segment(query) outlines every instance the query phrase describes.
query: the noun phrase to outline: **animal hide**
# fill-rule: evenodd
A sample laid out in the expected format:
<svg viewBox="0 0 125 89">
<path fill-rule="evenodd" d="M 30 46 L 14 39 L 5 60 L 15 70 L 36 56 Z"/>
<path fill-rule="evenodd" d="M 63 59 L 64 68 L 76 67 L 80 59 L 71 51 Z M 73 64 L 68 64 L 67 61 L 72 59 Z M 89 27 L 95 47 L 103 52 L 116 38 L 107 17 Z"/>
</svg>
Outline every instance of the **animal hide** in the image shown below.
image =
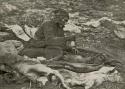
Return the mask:
<svg viewBox="0 0 125 89">
<path fill-rule="evenodd" d="M 114 68 L 116 67 L 111 67 L 103 66 L 103 68 L 101 64 L 101 66 L 98 70 L 94 70 L 88 73 L 89 72 L 85 73 L 77 73 L 76 71 L 74 72 L 68 69 L 68 67 L 72 67 L 73 68 L 72 66 L 75 66 L 77 68 L 81 68 L 82 65 L 83 69 L 85 65 L 82 64 L 80 65 L 76 63 L 71 63 L 71 64 L 66 62 L 56 61 L 49 61 L 48 64 L 46 60 L 45 59 L 43 64 L 41 64 L 39 60 L 35 61 L 36 60 L 31 61 L 33 60 L 28 60 L 28 58 L 26 58 L 26 60 L 15 63 L 13 66 L 16 70 L 24 75 L 30 79 L 30 80 L 35 81 L 42 83 L 42 85 L 45 85 L 46 83 L 49 79 L 47 77 L 52 74 L 54 74 L 57 78 L 58 76 L 59 81 L 61 81 L 60 83 L 62 84 L 64 88 L 69 89 L 70 89 L 70 87 L 77 85 L 81 85 L 85 86 L 85 89 L 90 89 L 95 83 L 97 86 L 101 84 L 105 81 L 117 82 L 121 82 L 122 80 L 121 76 L 120 75 L 116 69 Z M 55 64 L 55 67 L 60 67 L 58 68 L 54 68 L 53 70 L 53 68 Z M 65 66 L 69 66 L 65 68 L 64 68 Z M 64 66 L 62 67 L 59 66 Z M 60 65 L 57 65 L 58 64 Z M 75 68 L 74 69 L 75 71 Z"/>
<path fill-rule="evenodd" d="M 97 86 L 101 84 L 105 81 L 117 82 L 121 82 L 122 80 L 121 76 L 120 75 L 116 69 L 114 68 L 116 67 L 108 67 L 104 66 L 98 70 L 92 72 L 86 73 L 78 73 L 65 69 L 60 69 L 60 68 L 57 70 L 51 68 L 46 65 L 48 64 L 41 64 L 38 62 L 33 61 L 29 60 L 24 60 L 26 61 L 19 62 L 15 64 L 14 65 L 13 67 L 19 72 L 21 73 L 30 79 L 30 80 L 40 82 L 38 83 L 42 83 L 42 85 L 45 85 L 48 80 L 48 76 L 52 74 L 56 76 L 65 89 L 71 89 L 70 87 L 77 85 L 85 85 L 85 89 L 90 89 L 95 83 Z"/>
<path fill-rule="evenodd" d="M 45 63 L 48 67 L 49 67 L 57 69 L 61 69 L 60 68 L 69 70 L 79 73 L 86 73 L 98 70 L 104 65 L 96 65 L 92 64 L 78 63 L 73 63 L 61 61 L 53 61 Z"/>
<path fill-rule="evenodd" d="M 55 61 L 51 60 L 53 61 L 49 60 L 51 61 L 44 59 L 46 58 L 41 57 L 33 58 L 29 58 L 26 56 L 25 55 L 25 60 L 28 60 L 36 62 L 47 65 L 48 67 L 56 69 L 60 69 L 61 67 L 61 69 L 65 69 L 73 71 L 79 73 L 86 73 L 98 70 L 103 66 L 103 64 L 101 65 L 92 64 L 80 63 L 73 63 L 62 61 Z"/>
<path fill-rule="evenodd" d="M 44 83 L 46 83 L 48 79 L 45 77 L 47 77 L 52 74 L 56 76 L 59 80 L 64 88 L 66 89 L 70 89 L 70 87 L 69 87 L 64 83 L 64 79 L 62 75 L 56 70 L 52 69 L 51 68 L 46 66 L 46 65 L 38 63 L 39 62 L 26 61 L 22 61 L 24 62 L 19 62 L 14 64 L 13 67 L 14 69 L 15 67 L 15 71 L 16 70 L 20 73 L 24 75 L 30 79 L 30 80 L 40 82 L 44 85 L 46 84 Z"/>
<path fill-rule="evenodd" d="M 88 73 L 77 73 L 67 70 L 60 70 L 60 72 L 63 76 L 66 84 L 69 86 L 81 85 L 85 86 L 85 89 L 90 89 L 95 83 L 96 85 L 97 86 L 101 85 L 104 81 L 117 82 L 121 82 L 122 80 L 121 76 L 120 75 L 116 69 L 115 71 L 115 67 L 103 67 L 97 71 L 92 72 Z"/>
</svg>

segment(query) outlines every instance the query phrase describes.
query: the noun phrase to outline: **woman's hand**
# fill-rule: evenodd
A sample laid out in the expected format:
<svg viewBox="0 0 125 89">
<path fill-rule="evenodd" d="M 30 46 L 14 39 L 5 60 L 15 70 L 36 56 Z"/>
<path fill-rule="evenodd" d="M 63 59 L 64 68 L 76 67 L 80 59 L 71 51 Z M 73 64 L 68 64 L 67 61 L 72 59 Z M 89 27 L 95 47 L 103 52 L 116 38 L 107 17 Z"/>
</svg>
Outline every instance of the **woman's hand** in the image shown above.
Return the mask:
<svg viewBox="0 0 125 89">
<path fill-rule="evenodd" d="M 65 37 L 67 41 L 75 41 L 76 37 L 75 35 L 70 35 L 72 36 Z"/>
<path fill-rule="evenodd" d="M 72 51 L 74 54 L 78 54 L 79 52 L 79 51 L 75 46 L 74 48 L 73 46 Z"/>
</svg>

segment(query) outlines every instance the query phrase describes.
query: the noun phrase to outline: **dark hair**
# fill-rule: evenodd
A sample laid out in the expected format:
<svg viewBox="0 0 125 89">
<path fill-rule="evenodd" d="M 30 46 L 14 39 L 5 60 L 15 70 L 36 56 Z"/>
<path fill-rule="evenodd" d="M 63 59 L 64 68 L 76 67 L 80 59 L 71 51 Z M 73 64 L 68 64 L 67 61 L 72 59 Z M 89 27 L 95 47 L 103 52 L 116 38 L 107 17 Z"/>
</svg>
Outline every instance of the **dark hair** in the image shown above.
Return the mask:
<svg viewBox="0 0 125 89">
<path fill-rule="evenodd" d="M 48 81 L 52 82 L 52 76 L 55 76 L 55 74 L 51 73 L 46 77 L 48 77 Z"/>
<path fill-rule="evenodd" d="M 66 17 L 69 19 L 69 15 L 68 12 L 63 9 L 55 9 L 57 10 L 53 10 L 50 15 L 52 15 L 50 16 L 55 18 L 53 19 L 62 19 Z"/>
</svg>

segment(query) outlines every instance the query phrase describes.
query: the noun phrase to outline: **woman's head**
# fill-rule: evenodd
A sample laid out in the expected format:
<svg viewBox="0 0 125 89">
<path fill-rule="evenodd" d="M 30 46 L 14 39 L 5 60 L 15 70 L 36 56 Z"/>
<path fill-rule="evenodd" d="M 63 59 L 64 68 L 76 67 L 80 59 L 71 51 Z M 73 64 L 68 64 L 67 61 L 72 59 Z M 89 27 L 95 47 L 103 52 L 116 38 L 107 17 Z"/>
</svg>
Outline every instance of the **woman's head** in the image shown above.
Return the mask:
<svg viewBox="0 0 125 89">
<path fill-rule="evenodd" d="M 57 9 L 53 11 L 52 11 L 50 15 L 51 15 L 51 20 L 53 20 L 53 21 L 62 25 L 65 25 L 69 18 L 69 15 L 65 10 L 61 9 Z"/>
</svg>

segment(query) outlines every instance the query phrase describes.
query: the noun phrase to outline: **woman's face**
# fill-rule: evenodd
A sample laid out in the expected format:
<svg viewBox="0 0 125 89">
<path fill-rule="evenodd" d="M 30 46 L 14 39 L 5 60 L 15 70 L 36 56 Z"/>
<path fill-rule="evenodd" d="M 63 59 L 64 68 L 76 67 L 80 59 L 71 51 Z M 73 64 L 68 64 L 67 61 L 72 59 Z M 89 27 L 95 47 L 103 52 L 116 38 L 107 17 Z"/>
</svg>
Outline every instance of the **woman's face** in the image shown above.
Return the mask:
<svg viewBox="0 0 125 89">
<path fill-rule="evenodd" d="M 63 26 L 68 22 L 69 18 L 68 15 L 64 15 L 66 14 L 62 15 L 64 14 L 60 15 L 52 15 L 50 19 L 55 22 L 58 23 L 61 27 L 65 27 Z"/>
<path fill-rule="evenodd" d="M 68 22 L 68 17 L 63 17 L 65 18 L 60 19 L 59 24 L 63 26 Z"/>
</svg>

